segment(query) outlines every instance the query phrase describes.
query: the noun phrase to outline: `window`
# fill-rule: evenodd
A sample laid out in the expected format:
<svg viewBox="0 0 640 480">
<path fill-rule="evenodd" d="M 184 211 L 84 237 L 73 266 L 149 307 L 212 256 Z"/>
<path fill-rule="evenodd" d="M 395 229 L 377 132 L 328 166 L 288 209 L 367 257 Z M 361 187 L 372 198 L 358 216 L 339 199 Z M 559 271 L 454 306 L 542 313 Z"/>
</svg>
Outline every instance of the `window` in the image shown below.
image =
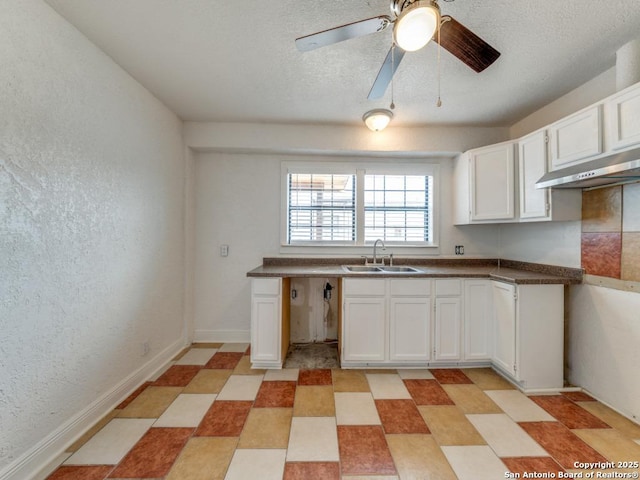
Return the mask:
<svg viewBox="0 0 640 480">
<path fill-rule="evenodd" d="M 401 165 L 368 164 L 364 166 L 345 163 L 315 163 L 291 164 L 284 162 L 283 167 L 283 233 L 283 243 L 287 245 L 366 245 L 380 238 L 389 244 L 433 246 L 435 242 L 434 203 L 438 166 L 421 164 Z"/>
</svg>

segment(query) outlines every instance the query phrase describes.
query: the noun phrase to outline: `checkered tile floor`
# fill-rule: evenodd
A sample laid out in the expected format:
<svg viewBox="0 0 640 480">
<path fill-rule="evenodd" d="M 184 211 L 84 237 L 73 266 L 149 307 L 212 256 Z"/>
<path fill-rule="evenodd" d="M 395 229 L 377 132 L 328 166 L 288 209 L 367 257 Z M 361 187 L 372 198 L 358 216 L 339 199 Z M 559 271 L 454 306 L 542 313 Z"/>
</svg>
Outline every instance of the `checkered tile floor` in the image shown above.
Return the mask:
<svg viewBox="0 0 640 480">
<path fill-rule="evenodd" d="M 640 427 L 581 392 L 526 397 L 490 369 L 363 370 L 318 369 L 253 370 L 250 366 L 247 344 L 198 344 L 182 353 L 165 373 L 153 382 L 147 382 L 69 449 L 69 457 L 48 479 L 57 480 L 150 479 L 190 480 L 237 479 L 426 479 L 494 480 L 505 478 L 527 478 L 523 473 L 580 473 L 579 463 L 640 461 Z M 610 468 L 593 471 L 633 473 L 639 469 Z"/>
</svg>

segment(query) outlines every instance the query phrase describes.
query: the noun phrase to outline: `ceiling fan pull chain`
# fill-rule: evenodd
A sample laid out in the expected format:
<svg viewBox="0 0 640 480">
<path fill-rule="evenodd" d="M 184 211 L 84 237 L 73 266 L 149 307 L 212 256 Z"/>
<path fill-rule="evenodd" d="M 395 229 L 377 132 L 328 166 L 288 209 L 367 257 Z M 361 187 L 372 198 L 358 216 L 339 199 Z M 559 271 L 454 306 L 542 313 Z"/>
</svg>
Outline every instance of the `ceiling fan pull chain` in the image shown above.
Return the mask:
<svg viewBox="0 0 640 480">
<path fill-rule="evenodd" d="M 437 41 L 438 45 L 437 52 L 437 79 L 438 97 L 436 105 L 439 109 L 442 105 L 441 96 L 441 42 L 440 33 L 441 29 L 440 26 L 437 30 Z"/>
<path fill-rule="evenodd" d="M 392 44 L 391 55 L 392 72 L 391 83 L 391 99 L 390 108 L 391 110 L 395 109 L 394 96 L 394 87 L 393 72 L 395 72 L 395 54 L 396 44 L 394 43 Z"/>
</svg>

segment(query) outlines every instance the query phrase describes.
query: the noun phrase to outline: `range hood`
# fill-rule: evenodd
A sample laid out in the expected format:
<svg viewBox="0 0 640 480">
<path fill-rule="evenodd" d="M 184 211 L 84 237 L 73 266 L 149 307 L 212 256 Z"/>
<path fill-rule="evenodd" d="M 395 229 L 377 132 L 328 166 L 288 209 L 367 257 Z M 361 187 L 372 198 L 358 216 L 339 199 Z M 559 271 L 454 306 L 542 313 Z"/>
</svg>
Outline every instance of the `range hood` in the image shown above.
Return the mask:
<svg viewBox="0 0 640 480">
<path fill-rule="evenodd" d="M 640 181 L 640 148 L 613 154 L 577 165 L 547 173 L 537 181 L 536 188 L 583 188 L 601 186 L 624 182 Z"/>
</svg>

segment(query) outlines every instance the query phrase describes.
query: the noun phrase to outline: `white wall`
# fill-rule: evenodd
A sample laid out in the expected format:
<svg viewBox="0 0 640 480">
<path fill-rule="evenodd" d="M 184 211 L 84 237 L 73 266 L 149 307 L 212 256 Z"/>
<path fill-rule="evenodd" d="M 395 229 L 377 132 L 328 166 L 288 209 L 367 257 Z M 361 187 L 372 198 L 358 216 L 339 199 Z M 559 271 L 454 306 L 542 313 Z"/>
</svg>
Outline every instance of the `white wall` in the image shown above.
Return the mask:
<svg viewBox="0 0 640 480">
<path fill-rule="evenodd" d="M 250 320 L 250 282 L 245 273 L 260 265 L 264 256 L 319 256 L 319 251 L 315 249 L 289 251 L 280 247 L 281 162 L 294 160 L 307 161 L 343 160 L 351 163 L 373 160 L 359 157 L 330 157 L 292 156 L 280 154 L 239 154 L 213 152 L 196 154 L 195 275 L 194 340 L 199 341 L 248 341 Z M 439 256 L 454 256 L 454 245 L 464 245 L 466 257 L 497 257 L 499 242 L 499 228 L 495 226 L 476 226 L 456 227 L 452 225 L 452 192 L 450 188 L 453 162 L 449 159 L 429 159 L 440 164 L 441 184 L 440 200 L 441 210 Z M 354 247 L 324 251 L 325 256 L 357 256 L 371 253 L 371 247 L 359 248 Z M 412 252 L 402 252 L 408 256 L 434 256 L 426 249 L 417 249 Z M 218 250 L 222 244 L 229 245 L 229 257 L 221 257 Z M 385 253 L 394 252 L 390 246 Z"/>
<path fill-rule="evenodd" d="M 181 121 L 41 0 L 8 0 L 0 3 L 0 236 L 0 420 L 0 478 L 31 478 L 34 469 L 90 423 L 114 406 L 141 377 L 136 377 L 154 358 L 159 362 L 183 346 L 183 209 L 184 157 Z M 152 352 L 143 358 L 140 344 L 148 339 Z"/>
</svg>

